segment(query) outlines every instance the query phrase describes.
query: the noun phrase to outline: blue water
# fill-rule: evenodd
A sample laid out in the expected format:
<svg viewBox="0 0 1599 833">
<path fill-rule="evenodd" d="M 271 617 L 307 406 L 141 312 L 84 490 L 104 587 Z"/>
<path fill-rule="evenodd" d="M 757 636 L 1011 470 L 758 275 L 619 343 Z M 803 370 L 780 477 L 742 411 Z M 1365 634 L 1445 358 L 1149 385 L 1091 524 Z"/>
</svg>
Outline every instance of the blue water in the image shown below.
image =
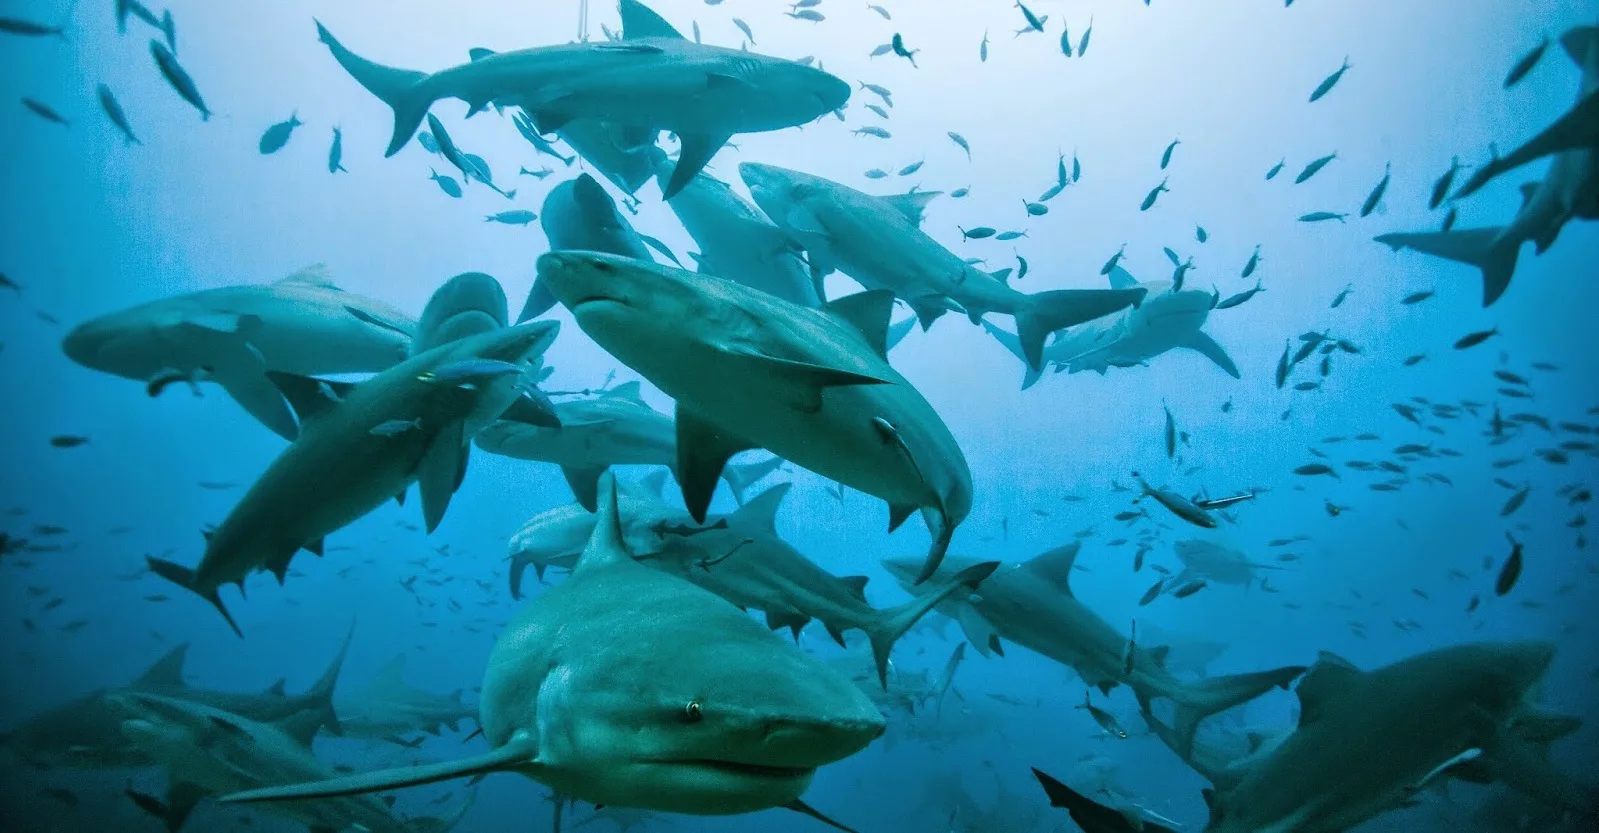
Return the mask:
<svg viewBox="0 0 1599 833">
<path fill-rule="evenodd" d="M 1310 0 L 1221 3 L 1038 0 L 1047 32 L 1011 37 L 1026 21 L 1007 2 L 885 0 L 892 23 L 852 1 L 825 0 L 821 24 L 790 18 L 776 2 L 656 0 L 652 7 L 685 32 L 696 21 L 707 43 L 738 47 L 734 16 L 749 22 L 765 55 L 818 58 L 830 73 L 891 88 L 895 106 L 885 123 L 863 110 L 877 98 L 857 91 L 840 122 L 735 138 L 709 171 L 735 183 L 739 161 L 756 160 L 819 174 L 876 194 L 971 187 L 970 197 L 933 201 L 924 228 L 957 254 L 1032 267 L 1018 289 L 1103 287 L 1098 267 L 1125 242 L 1124 266 L 1143 281 L 1170 277 L 1163 245 L 1195 259 L 1188 284 L 1229 295 L 1254 285 L 1238 273 L 1258 244 L 1264 293 L 1206 325 L 1243 371 L 1236 381 L 1197 354 L 1177 350 L 1141 367 L 1046 377 L 1023 394 L 1019 362 L 957 314 L 909 337 L 891 359 L 937 409 L 966 453 L 976 486 L 975 508 L 956 536 L 953 552 L 1022 561 L 1090 527 L 1073 588 L 1113 624 L 1130 619 L 1229 645 L 1212 674 L 1311 662 L 1325 649 L 1369 668 L 1440 646 L 1481 639 L 1554 638 L 1561 648 L 1542 697 L 1554 709 L 1596 717 L 1592 606 L 1599 601 L 1599 563 L 1569 525 L 1580 512 L 1554 490 L 1595 479 L 1591 452 L 1557 466 L 1529 456 L 1540 434 L 1490 449 L 1485 411 L 1427 434 L 1389 408 L 1410 398 L 1495 403 L 1495 367 L 1531 376 L 1535 397 L 1503 408 L 1595 425 L 1599 235 L 1575 221 L 1545 255 L 1525 251 L 1507 295 L 1484 310 L 1476 270 L 1372 242 L 1381 233 L 1438 228 L 1426 196 L 1455 155 L 1467 166 L 1515 145 L 1572 106 L 1578 72 L 1556 46 L 1515 89 L 1501 89 L 1506 70 L 1541 38 L 1596 20 L 1592 2 Z M 567 42 L 576 36 L 577 3 L 281 2 L 249 4 L 173 0 L 180 58 L 216 115 L 204 124 L 155 72 L 143 23 L 117 34 L 110 1 L 73 7 L 67 39 L 2 37 L 0 85 L 8 115 L 0 132 L 0 269 L 23 290 L 0 294 L 0 382 L 6 396 L 0 531 L 32 540 L 35 524 L 67 526 L 60 551 L 9 554 L 0 569 L 0 726 L 137 674 L 173 644 L 190 641 L 189 681 L 216 689 L 308 686 L 353 621 L 358 629 L 343 679 L 359 685 L 395 652 L 409 652 L 412 684 L 440 691 L 477 686 L 493 637 L 458 627 L 477 612 L 497 626 L 517 609 L 503 588 L 505 540 L 528 515 L 571 500 L 555 467 L 474 453 L 470 473 L 435 535 L 404 529 L 420 512 L 389 504 L 331 537 L 325 559 L 300 556 L 285 588 L 257 576 L 246 601 L 228 599 L 248 638 L 240 642 L 208 606 L 148 577 L 123 581 L 150 553 L 193 564 L 202 552 L 201 528 L 224 517 L 242 490 L 201 490 L 196 481 L 250 482 L 284 446 L 215 388 L 148 399 L 139 384 L 77 367 L 58 348 L 71 325 L 140 302 L 210 287 L 267 282 L 322 261 L 340 286 L 415 314 L 442 280 L 466 270 L 496 275 L 517 306 L 547 245 L 539 228 L 483 223 L 484 214 L 538 203 L 573 167 L 540 181 L 510 173 L 547 164 L 493 111 L 465 120 L 458 101 L 434 106 L 458 143 L 488 160 L 501 187 L 520 186 L 513 204 L 475 184 L 454 201 L 427 178 L 446 165 L 414 143 L 384 160 L 390 112 L 342 71 L 315 37 L 313 15 L 361 54 L 429 70 L 459 63 L 470 46 L 507 49 Z M 874 747 L 822 771 L 806 800 L 860 830 L 947 830 L 948 772 L 977 798 L 1037 807 L 1035 830 L 1073 829 L 1046 809 L 1027 766 L 1065 774 L 1088 752 L 1110 757 L 1141 802 L 1198 830 L 1206 821 L 1197 777 L 1151 737 L 1095 741 L 1076 675 L 1019 648 L 1002 660 L 969 656 L 957 679 L 972 728 L 943 743 Z M 1269 487 L 1219 538 L 1266 560 L 1267 539 L 1306 534 L 1295 569 L 1271 576 L 1278 595 L 1226 586 L 1138 608 L 1152 575 L 1127 569 L 1130 548 L 1108 547 L 1132 495 L 1110 489 L 1135 469 L 1187 492 Z M 797 470 L 778 528 L 790 542 L 836 574 L 870 574 L 870 598 L 883 606 L 905 598 L 876 562 L 926 548 L 918 522 L 888 536 L 883 503 L 853 491 L 838 503 L 820 477 Z M 23 830 L 158 829 L 121 794 L 127 780 L 159 793 L 161 772 L 38 772 L 7 760 L 1 828 Z M 1396 494 L 1368 490 L 1379 475 L 1344 471 L 1342 480 L 1291 475 L 1323 436 L 1380 433 L 1362 457 L 1380 460 L 1395 444 L 1435 442 L 1464 452 L 1415 467 L 1447 475 L 1453 486 L 1413 480 Z M 486 780 L 459 832 L 546 829 L 545 787 L 503 774 Z M 1315 391 L 1279 390 L 1272 376 L 1285 339 L 1321 329 L 1357 344 Z M 617 365 L 559 307 L 551 389 L 594 387 Z M 1463 784 L 1444 799 L 1373 821 L 1369 830 L 1466 829 L 1482 789 Z M 1505 223 L 1546 161 L 1509 174 L 1459 206 L 1458 229 Z M 1505 556 L 1507 529 L 1526 545 L 1526 571 L 1513 595 L 1466 616 L 1465 601 L 1492 585 L 1481 560 Z M 759 816 L 661 821 L 649 830 L 819 830 L 814 821 L 772 810 Z M 695 246 L 648 184 L 633 225 L 683 255 Z M 1057 153 L 1080 157 L 1083 174 L 1037 218 L 1020 206 L 1054 184 Z M 1372 217 L 1314 224 L 1295 219 L 1310 211 L 1354 212 L 1391 162 L 1392 186 Z M 125 147 L 94 101 L 96 83 L 114 89 L 143 145 Z M 950 644 L 923 632 L 900 644 L 897 663 L 937 670 Z M 1556 761 L 1575 772 L 1599 769 L 1592 727 L 1555 746 Z M 417 599 L 398 585 L 421 557 L 456 580 Z M 258 153 L 260 132 L 295 113 L 305 123 L 278 154 Z M 7 0 L 0 14 L 59 22 L 62 3 Z M 1260 723 L 1287 722 L 1292 696 L 1277 691 L 1247 709 Z M 1526 507 L 1506 520 L 1496 476 L 1533 487 Z M 1015 243 L 961 240 L 957 225 L 1027 229 Z M 917 63 L 866 54 L 897 31 L 919 50 Z M 190 829 L 237 829 L 238 812 L 201 805 Z M 1067 59 L 1057 45 L 1063 15 L 1076 40 L 1093 19 L 1089 53 Z M 460 784 L 405 791 L 399 809 L 439 812 L 426 803 Z M 20 106 L 23 95 L 50 103 L 72 124 L 48 124 Z M 343 128 L 345 175 L 326 172 L 331 127 Z M 1163 404 L 1191 441 L 1167 460 Z M 1353 67 L 1322 101 L 1305 98 L 1348 55 Z M 860 174 L 926 159 L 916 175 L 868 182 Z M 1337 159 L 1305 185 L 1291 182 L 1305 162 L 1336 151 Z M 1501 334 L 1469 351 L 1450 347 L 1462 334 L 1495 327 Z M 460 754 L 459 736 L 424 744 L 432 758 Z M 76 790 L 75 809 L 39 796 L 50 785 Z M 1138 203 L 1167 174 L 1171 190 L 1147 213 Z M 1149 558 L 1176 570 L 1172 531 Z M 1128 724 L 1138 720 L 1124 688 L 1108 701 Z M 340 742 L 319 749 L 357 764 L 361 747 Z M 879 122 L 894 133 L 887 141 L 849 132 Z M 92 438 L 78 449 L 50 446 L 60 433 Z M 293 829 L 262 812 L 251 830 Z M 982 694 L 1002 692 L 1039 705 L 1007 706 Z M 590 35 L 616 14 L 596 2 Z M 1530 459 L 1502 472 L 1488 462 L 1513 455 Z M 1180 139 L 1167 172 L 1157 163 L 1172 139 Z M 1413 306 L 1398 301 L 1422 289 L 1437 295 Z M 830 297 L 855 286 L 834 274 Z M 968 138 L 972 162 L 945 131 Z"/>
</svg>

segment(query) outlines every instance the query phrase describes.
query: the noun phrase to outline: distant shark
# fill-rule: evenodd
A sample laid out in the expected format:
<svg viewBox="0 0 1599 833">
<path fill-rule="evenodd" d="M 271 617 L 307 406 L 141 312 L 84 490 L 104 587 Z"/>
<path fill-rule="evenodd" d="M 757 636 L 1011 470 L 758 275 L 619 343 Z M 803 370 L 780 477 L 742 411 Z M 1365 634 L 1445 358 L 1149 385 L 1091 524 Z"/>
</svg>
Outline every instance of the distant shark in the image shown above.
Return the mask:
<svg viewBox="0 0 1599 833">
<path fill-rule="evenodd" d="M 218 384 L 255 418 L 285 439 L 294 440 L 299 429 L 281 393 L 267 377 L 268 370 L 305 376 L 380 372 L 404 359 L 417 323 L 412 318 L 370 298 L 343 292 L 333 283 L 324 266 L 316 264 L 271 284 L 222 287 L 150 302 L 85 322 L 72 330 L 62 342 L 63 352 L 81 366 L 148 383 L 165 373 Z"/>
<path fill-rule="evenodd" d="M 819 278 L 838 270 L 870 290 L 888 290 L 911 306 L 925 329 L 949 309 L 964 311 L 975 324 L 990 312 L 1014 316 L 1022 355 L 1030 368 L 1042 369 L 1044 340 L 1051 332 L 1092 320 L 1140 302 L 1147 292 L 1142 288 L 1047 291 L 1030 295 L 1013 289 L 1000 278 L 973 268 L 920 229 L 924 207 L 941 192 L 914 192 L 890 196 L 872 196 L 825 178 L 775 166 L 746 162 L 738 170 L 757 204 L 793 241 L 804 248 L 813 274 Z"/>
<path fill-rule="evenodd" d="M 360 692 L 338 697 L 337 708 L 345 737 L 373 740 L 392 740 L 412 732 L 425 732 L 436 735 L 444 728 L 457 732 L 461 720 L 476 720 L 476 707 L 462 702 L 460 689 L 444 694 L 413 688 L 405 682 L 405 654 L 400 653 L 383 666 Z"/>
<path fill-rule="evenodd" d="M 395 155 L 417 131 L 430 106 L 441 98 L 458 98 L 469 104 L 469 116 L 494 104 L 521 106 L 540 133 L 553 131 L 577 119 L 595 120 L 632 129 L 631 147 L 651 144 L 660 129 L 677 133 L 682 148 L 677 169 L 662 195 L 669 200 L 736 134 L 797 127 L 844 106 L 852 89 L 847 82 L 815 68 L 791 61 L 689 41 L 636 0 L 621 0 L 623 40 L 538 47 L 502 53 L 476 49 L 472 62 L 430 74 L 381 66 L 349 52 L 318 22 L 319 38 L 356 81 L 394 109 L 394 130 L 386 155 Z"/>
<path fill-rule="evenodd" d="M 1077 326 L 1063 332 L 1042 351 L 1043 364 L 1075 373 L 1090 369 L 1103 375 L 1109 367 L 1137 367 L 1172 349 L 1185 348 L 1202 354 L 1235 379 L 1241 372 L 1222 346 L 1202 330 L 1215 303 L 1215 295 L 1196 290 L 1173 291 L 1171 282 L 1140 283 L 1118 265 L 1109 274 L 1111 287 L 1123 290 L 1142 289 L 1147 292 L 1141 304 Z M 984 320 L 983 327 L 1018 358 L 1027 361 L 1018 337 Z M 1042 371 L 1026 367 L 1022 389 L 1030 388 L 1042 375 Z"/>
<path fill-rule="evenodd" d="M 1175 588 L 1191 581 L 1200 581 L 1246 587 L 1252 586 L 1260 570 L 1286 570 L 1285 566 L 1252 562 L 1240 551 L 1206 539 L 1188 539 L 1173 543 L 1173 551 L 1185 566 L 1181 574 L 1167 582 L 1168 587 Z"/>
<path fill-rule="evenodd" d="M 224 801 L 273 801 L 351 795 L 494 772 L 517 772 L 550 786 L 557 795 L 598 804 L 701 815 L 733 815 L 782 806 L 826 820 L 800 799 L 819 767 L 855 754 L 884 732 L 880 713 L 850 681 L 776 636 L 723 599 L 671 575 L 639 564 L 626 549 L 614 479 L 608 475 L 601 483 L 601 519 L 572 576 L 529 603 L 498 639 L 485 670 L 479 720 L 492 751 L 455 762 L 404 768 L 248 791 L 227 797 Z"/>
<path fill-rule="evenodd" d="M 1554 154 L 1554 160 L 1542 181 L 1521 186 L 1522 206 L 1508 225 L 1437 232 L 1388 233 L 1375 238 L 1396 251 L 1406 248 L 1478 267 L 1483 275 L 1483 306 L 1491 306 L 1508 289 L 1523 243 L 1534 242 L 1536 255 L 1544 253 L 1553 243 L 1566 223 L 1574 219 L 1599 220 L 1599 26 L 1574 28 L 1561 37 L 1561 46 L 1582 71 L 1579 104 L 1549 129 L 1518 150 L 1479 169 L 1456 197 L 1469 195 L 1500 174 L 1541 156 Z"/>
</svg>

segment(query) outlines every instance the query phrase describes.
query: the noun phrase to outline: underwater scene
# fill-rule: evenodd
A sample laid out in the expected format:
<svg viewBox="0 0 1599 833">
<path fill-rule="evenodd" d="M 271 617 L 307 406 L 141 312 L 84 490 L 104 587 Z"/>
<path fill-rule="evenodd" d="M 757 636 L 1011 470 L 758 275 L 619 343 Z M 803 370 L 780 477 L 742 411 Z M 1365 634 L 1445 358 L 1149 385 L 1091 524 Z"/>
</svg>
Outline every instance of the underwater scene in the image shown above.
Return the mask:
<svg viewBox="0 0 1599 833">
<path fill-rule="evenodd" d="M 1599 464 L 1599 12 L 1593 0 L 459 0 L 1 0 L 0 374 L 6 395 L 0 532 L 0 832 L 813 833 L 1576 833 L 1599 830 L 1599 549 L 1587 539 Z"/>
</svg>

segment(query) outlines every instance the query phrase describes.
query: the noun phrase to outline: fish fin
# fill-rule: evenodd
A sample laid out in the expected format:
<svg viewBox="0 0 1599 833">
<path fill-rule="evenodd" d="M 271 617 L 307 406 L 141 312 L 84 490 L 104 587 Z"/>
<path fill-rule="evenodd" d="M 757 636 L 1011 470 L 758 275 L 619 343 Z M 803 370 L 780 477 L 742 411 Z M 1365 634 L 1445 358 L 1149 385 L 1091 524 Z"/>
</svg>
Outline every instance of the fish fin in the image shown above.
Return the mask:
<svg viewBox="0 0 1599 833">
<path fill-rule="evenodd" d="M 845 576 L 839 578 L 839 581 L 850 595 L 857 600 L 862 602 L 866 602 L 865 589 L 870 578 L 866 576 Z"/>
<path fill-rule="evenodd" d="M 1171 733 L 1174 753 L 1186 761 L 1193 757 L 1194 738 L 1199 722 L 1205 718 L 1252 700 L 1277 687 L 1286 688 L 1306 670 L 1304 666 L 1290 666 L 1260 672 L 1204 678 L 1185 685 L 1175 696 L 1177 704 Z M 1134 687 L 1135 695 L 1146 710 L 1150 693 Z M 1302 685 L 1298 691 L 1301 703 L 1305 703 L 1304 690 Z M 1302 710 L 1300 721 L 1304 725 L 1306 712 Z"/>
<path fill-rule="evenodd" d="M 774 631 L 785 627 L 789 628 L 794 639 L 798 641 L 801 631 L 810 622 L 810 617 L 798 612 L 786 611 L 767 611 L 765 615 L 765 621 L 769 629 Z"/>
<path fill-rule="evenodd" d="M 608 472 L 599 479 L 598 511 L 594 529 L 572 571 L 574 575 L 586 569 L 619 564 L 636 564 L 627 547 L 618 500 L 617 482 L 613 472 Z"/>
<path fill-rule="evenodd" d="M 895 531 L 916 511 L 918 507 L 911 505 L 901 505 L 889 504 L 889 513 L 888 532 L 891 533 Z"/>
<path fill-rule="evenodd" d="M 775 518 L 782 501 L 791 488 L 793 483 L 780 483 L 769 488 L 750 500 L 733 513 L 728 516 L 729 526 L 752 529 L 775 534 Z"/>
<path fill-rule="evenodd" d="M 535 739 L 525 737 L 516 739 L 488 753 L 455 761 L 411 767 L 402 767 L 300 784 L 249 790 L 223 796 L 217 800 L 225 804 L 348 796 L 502 771 L 526 771 L 529 767 L 537 765 Z"/>
<path fill-rule="evenodd" d="M 848 370 L 770 355 L 743 344 L 717 346 L 724 355 L 741 358 L 748 362 L 747 372 L 752 377 L 770 376 L 797 385 L 796 400 L 791 405 L 810 414 L 820 410 L 823 390 L 827 387 L 861 385 L 891 384 L 892 380 Z"/>
<path fill-rule="evenodd" d="M 670 259 L 674 264 L 680 267 L 682 266 L 681 262 L 673 252 L 664 243 L 657 239 L 648 235 L 638 234 L 639 238 L 650 248 Z"/>
<path fill-rule="evenodd" d="M 184 643 L 175 647 L 153 664 L 127 687 L 136 690 L 169 690 L 186 687 L 183 677 L 184 666 L 189 643 Z"/>
<path fill-rule="evenodd" d="M 268 378 L 266 365 L 259 351 L 249 344 L 247 338 L 239 338 L 234 334 L 227 334 L 226 343 L 216 344 L 214 348 L 216 360 L 212 368 L 211 379 L 216 382 L 251 415 L 274 432 L 292 442 L 298 436 L 298 426 L 283 396 Z M 201 324 L 185 323 L 179 327 L 199 330 L 214 339 L 216 331 Z"/>
<path fill-rule="evenodd" d="M 419 465 L 417 475 L 422 501 L 425 528 L 428 533 L 433 532 L 442 520 L 452 497 L 460 483 L 469 459 L 469 448 L 464 441 L 464 422 L 454 419 L 438 431 L 429 444 Z"/>
<path fill-rule="evenodd" d="M 828 302 L 825 308 L 827 313 L 848 323 L 861 333 L 867 343 L 878 355 L 886 360 L 887 352 L 887 332 L 895 300 L 893 292 L 887 289 L 861 292 Z"/>
<path fill-rule="evenodd" d="M 1134 289 L 1139 286 L 1139 282 L 1133 276 L 1120 266 L 1118 265 L 1111 268 L 1107 276 L 1111 288 L 1116 289 Z"/>
<path fill-rule="evenodd" d="M 781 806 L 785 809 L 791 810 L 810 817 L 828 826 L 845 833 L 859 833 L 853 829 L 823 814 L 800 799 L 796 798 Z"/>
<path fill-rule="evenodd" d="M 679 405 L 675 413 L 677 449 L 677 464 L 675 470 L 686 507 L 697 523 L 703 523 L 718 481 L 729 458 L 738 452 L 759 447 L 701 418 Z"/>
<path fill-rule="evenodd" d="M 308 711 L 301 711 L 272 722 L 275 727 L 294 740 L 305 750 L 309 750 L 322 725 L 322 716 L 316 712 Z"/>
<path fill-rule="evenodd" d="M 530 386 L 524 389 L 498 418 L 540 428 L 555 429 L 563 428 L 563 423 L 553 402 L 542 391 Z"/>
<path fill-rule="evenodd" d="M 497 54 L 494 50 L 481 47 L 477 47 L 469 49 L 468 54 L 471 61 L 475 62 Z"/>
<path fill-rule="evenodd" d="M 216 587 L 204 588 L 197 585 L 195 572 L 190 568 L 162 559 L 151 556 L 146 556 L 149 569 L 157 575 L 192 592 L 213 604 L 237 635 L 243 639 L 242 631 L 224 605 L 220 598 Z"/>
<path fill-rule="evenodd" d="M 1017 336 L 1028 366 L 1041 371 L 1044 340 L 1050 333 L 1098 318 L 1124 308 L 1139 304 L 1148 291 L 1141 287 L 1136 289 L 1088 290 L 1053 290 L 1026 296 L 1026 301 L 1016 312 Z"/>
<path fill-rule="evenodd" d="M 722 478 L 732 490 L 736 501 L 741 507 L 745 505 L 745 492 L 749 487 L 780 468 L 785 461 L 781 458 L 774 455 L 762 460 L 749 463 L 727 465 L 722 472 Z"/>
<path fill-rule="evenodd" d="M 896 607 L 878 611 L 861 626 L 869 638 L 880 682 L 886 692 L 890 652 L 894 644 L 934 607 L 960 591 L 971 592 L 1000 566 L 1000 562 L 984 562 L 967 568 L 939 583 L 928 592 L 920 594 L 910 601 Z"/>
<path fill-rule="evenodd" d="M 1523 210 L 1537 193 L 1543 183 L 1539 181 L 1523 183 L 1520 187 L 1519 192 L 1522 199 L 1521 206 Z"/>
<path fill-rule="evenodd" d="M 317 715 L 320 726 L 324 727 L 334 736 L 343 736 L 343 729 L 333 704 L 333 695 L 353 638 L 354 630 L 353 621 L 339 649 L 316 682 L 301 697 L 305 702 L 301 712 Z"/>
<path fill-rule="evenodd" d="M 926 206 L 935 198 L 942 195 L 942 191 L 914 191 L 903 194 L 884 196 L 877 198 L 882 202 L 900 213 L 914 225 L 919 226 L 922 222 Z"/>
<path fill-rule="evenodd" d="M 662 193 L 662 199 L 671 199 L 697 175 L 728 140 L 731 134 L 713 134 L 679 133 L 680 147 L 680 154 L 671 176 Z"/>
<path fill-rule="evenodd" d="M 1075 541 L 1045 552 L 1023 563 L 1023 567 L 1031 571 L 1036 577 L 1046 580 L 1056 589 L 1069 596 L 1073 594 L 1070 585 L 1070 576 L 1081 548 L 1081 541 Z"/>
<path fill-rule="evenodd" d="M 608 465 L 578 467 L 562 466 L 562 472 L 578 503 L 589 512 L 597 512 L 598 488 L 598 481 L 608 468 Z"/>
<path fill-rule="evenodd" d="M 1401 233 L 1384 234 L 1374 239 L 1397 251 L 1404 248 L 1478 267 L 1483 276 L 1483 307 L 1491 306 L 1506 290 L 1511 280 L 1519 254 L 1521 241 L 1504 239 L 1502 226 L 1441 232 Z"/>
<path fill-rule="evenodd" d="M 534 319 L 552 309 L 558 302 L 541 278 L 536 277 L 523 307 L 516 320 L 518 324 Z"/>
<path fill-rule="evenodd" d="M 620 7 L 622 34 L 623 39 L 650 38 L 659 38 L 684 39 L 682 34 L 660 16 L 637 0 L 621 0 Z"/>
<path fill-rule="evenodd" d="M 265 376 L 273 387 L 280 402 L 286 400 L 302 427 L 330 413 L 355 385 L 349 383 L 328 381 L 274 371 L 265 371 Z M 329 398 L 330 391 L 334 398 Z"/>
<path fill-rule="evenodd" d="M 963 602 L 957 605 L 955 618 L 960 626 L 967 641 L 985 658 L 997 654 L 1003 657 L 1003 649 L 995 628 L 969 603 Z"/>
<path fill-rule="evenodd" d="M 1042 377 L 1042 371 L 1026 365 L 1027 359 L 1022 349 L 1020 340 L 1013 334 L 986 321 L 982 321 L 982 327 L 1018 359 L 1024 362 L 1024 376 L 1022 390 L 1028 389 Z"/>
<path fill-rule="evenodd" d="M 890 324 L 887 331 L 885 341 L 885 354 L 899 344 L 915 327 L 917 322 L 915 316 Z M 823 297 L 818 293 L 818 298 Z"/>
<path fill-rule="evenodd" d="M 433 100 L 422 83 L 429 77 L 426 73 L 383 66 L 355 55 L 338 42 L 321 23 L 316 21 L 319 40 L 329 48 L 338 63 L 363 87 L 390 106 L 394 112 L 394 129 L 385 156 L 392 157 L 409 141 L 419 128 Z"/>
<path fill-rule="evenodd" d="M 1210 336 L 1202 331 L 1195 331 L 1179 343 L 1178 345 L 1197 352 L 1209 359 L 1230 376 L 1236 379 L 1241 378 L 1240 371 L 1223 347 Z"/>
<path fill-rule="evenodd" d="M 166 800 L 167 811 L 164 820 L 169 833 L 178 833 L 198 803 L 208 793 L 201 787 L 189 782 L 175 781 L 169 785 Z"/>
<path fill-rule="evenodd" d="M 275 285 L 294 284 L 305 285 L 338 291 L 342 291 L 333 281 L 327 264 L 319 262 L 305 266 L 299 270 L 276 281 Z"/>
</svg>

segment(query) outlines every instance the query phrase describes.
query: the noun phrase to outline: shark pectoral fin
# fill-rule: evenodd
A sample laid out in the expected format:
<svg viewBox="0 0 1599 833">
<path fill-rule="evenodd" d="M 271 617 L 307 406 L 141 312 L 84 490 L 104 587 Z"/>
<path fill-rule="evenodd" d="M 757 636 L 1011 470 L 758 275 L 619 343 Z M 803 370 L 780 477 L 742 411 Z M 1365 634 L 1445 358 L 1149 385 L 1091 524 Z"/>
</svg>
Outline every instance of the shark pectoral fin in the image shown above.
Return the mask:
<svg viewBox="0 0 1599 833">
<path fill-rule="evenodd" d="M 1196 331 L 1180 342 L 1180 346 L 1193 350 L 1203 355 L 1235 379 L 1242 378 L 1239 369 L 1224 349 L 1214 339 L 1204 332 Z"/>
<path fill-rule="evenodd" d="M 671 260 L 675 265 L 682 266 L 681 262 L 673 252 L 661 241 L 651 236 L 640 234 L 639 237 L 647 246 Z"/>
<path fill-rule="evenodd" d="M 925 333 L 937 319 L 949 311 L 950 307 L 940 298 L 922 298 L 907 301 L 911 306 L 917 321 Z"/>
<path fill-rule="evenodd" d="M 411 767 L 402 767 L 301 784 L 242 791 L 218 798 L 219 803 L 248 803 L 296 799 L 327 798 L 368 793 L 502 771 L 523 770 L 537 766 L 537 741 L 530 737 L 519 737 L 488 753 L 455 761 Z"/>
<path fill-rule="evenodd" d="M 894 293 L 887 290 L 871 290 L 836 299 L 826 304 L 825 309 L 827 313 L 849 324 L 856 329 L 879 356 L 886 359 L 888 346 L 887 341 L 888 328 L 895 299 Z"/>
<path fill-rule="evenodd" d="M 918 595 L 910 602 L 885 610 L 877 611 L 875 615 L 860 625 L 869 638 L 880 682 L 886 692 L 890 654 L 894 644 L 924 616 L 939 604 L 961 592 L 970 594 L 1000 566 L 1000 562 L 984 562 L 967 568 L 943 581 L 929 592 Z"/>
<path fill-rule="evenodd" d="M 680 154 L 669 180 L 663 191 L 662 199 L 670 199 L 680 191 L 697 175 L 730 138 L 731 134 L 709 134 L 679 133 L 680 147 Z"/>
<path fill-rule="evenodd" d="M 598 481 L 608 467 L 603 465 L 582 467 L 562 466 L 562 472 L 578 503 L 589 512 L 597 512 Z"/>
<path fill-rule="evenodd" d="M 859 372 L 770 355 L 744 345 L 732 345 L 719 348 L 724 355 L 741 359 L 747 364 L 747 377 L 758 379 L 764 377 L 786 383 L 791 389 L 790 405 L 806 413 L 816 413 L 821 409 L 823 388 L 839 386 L 881 384 L 892 384 L 892 380 Z"/>
<path fill-rule="evenodd" d="M 960 626 L 967 641 L 985 658 L 997 654 L 1003 657 L 1003 652 L 999 638 L 993 626 L 979 614 L 975 607 L 969 603 L 962 602 L 958 604 L 954 618 Z"/>
<path fill-rule="evenodd" d="M 164 820 L 169 833 L 177 833 L 183 826 L 197 804 L 207 793 L 202 787 L 189 782 L 175 781 L 169 785 L 166 801 L 167 813 Z"/>
<path fill-rule="evenodd" d="M 893 533 L 919 508 L 913 505 L 899 505 L 889 504 L 889 513 L 888 532 Z"/>
<path fill-rule="evenodd" d="M 895 347 L 915 328 L 917 321 L 914 316 L 891 324 L 887 332 L 885 340 L 885 353 Z M 819 291 L 818 298 L 822 297 Z"/>
<path fill-rule="evenodd" d="M 464 441 L 464 424 L 459 420 L 453 420 L 438 431 L 429 444 L 418 467 L 417 478 L 422 500 L 425 528 L 428 533 L 433 532 L 441 521 L 465 471 L 470 450 Z"/>
<path fill-rule="evenodd" d="M 282 392 L 268 377 L 266 367 L 258 352 L 246 344 L 240 344 L 237 349 L 227 349 L 224 355 L 216 357 L 210 378 L 217 383 L 252 416 L 275 433 L 291 442 L 298 436 L 299 428 Z"/>
<path fill-rule="evenodd" d="M 559 429 L 563 427 L 563 423 L 553 402 L 541 391 L 533 387 L 527 387 L 498 418 L 541 428 Z"/>
<path fill-rule="evenodd" d="M 834 820 L 808 805 L 800 799 L 797 798 L 781 806 L 785 809 L 791 810 L 813 818 L 832 828 L 849 833 L 858 833 L 857 831 Z"/>
<path fill-rule="evenodd" d="M 286 400 L 302 427 L 330 413 L 354 385 L 349 383 L 339 383 L 274 371 L 265 371 L 264 375 L 280 404 Z"/>
<path fill-rule="evenodd" d="M 1550 743 L 1570 735 L 1579 730 L 1582 723 L 1581 718 L 1571 715 L 1537 712 L 1516 716 L 1509 729 L 1516 737 L 1531 743 Z"/>
<path fill-rule="evenodd" d="M 718 481 L 729 458 L 741 451 L 758 447 L 747 440 L 732 434 L 686 410 L 679 404 L 675 413 L 677 456 L 676 474 L 686 507 L 697 523 L 703 523 Z"/>
</svg>

